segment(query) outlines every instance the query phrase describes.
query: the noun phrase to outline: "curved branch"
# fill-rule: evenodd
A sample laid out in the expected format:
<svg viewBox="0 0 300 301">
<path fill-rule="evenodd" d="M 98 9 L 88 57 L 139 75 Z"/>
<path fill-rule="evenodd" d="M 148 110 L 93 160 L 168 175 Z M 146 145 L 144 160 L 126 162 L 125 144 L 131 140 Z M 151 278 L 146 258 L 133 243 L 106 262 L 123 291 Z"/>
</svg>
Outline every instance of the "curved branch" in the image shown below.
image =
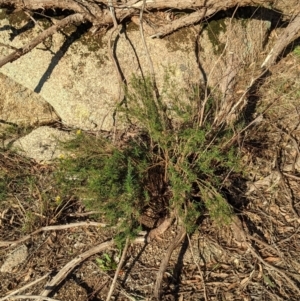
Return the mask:
<svg viewBox="0 0 300 301">
<path fill-rule="evenodd" d="M 154 288 L 154 297 L 158 299 L 159 300 L 160 299 L 162 283 L 163 281 L 163 277 L 168 265 L 168 263 L 170 259 L 173 252 L 180 243 L 182 242 L 186 235 L 186 231 L 184 227 L 182 226 L 177 235 L 169 247 L 160 265 L 159 270 L 157 274 L 156 280 Z"/>
</svg>

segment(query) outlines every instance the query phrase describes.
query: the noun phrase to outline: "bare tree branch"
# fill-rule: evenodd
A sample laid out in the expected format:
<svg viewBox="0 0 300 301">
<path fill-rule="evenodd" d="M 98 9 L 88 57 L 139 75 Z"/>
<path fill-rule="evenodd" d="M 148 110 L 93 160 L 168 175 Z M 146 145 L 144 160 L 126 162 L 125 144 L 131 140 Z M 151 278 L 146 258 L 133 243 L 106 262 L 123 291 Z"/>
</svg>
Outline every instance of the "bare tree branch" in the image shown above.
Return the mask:
<svg viewBox="0 0 300 301">
<path fill-rule="evenodd" d="M 299 37 L 300 37 L 300 12 L 290 23 L 285 29 L 279 37 L 276 43 L 266 58 L 261 67 L 269 68 L 270 67 L 275 63 L 278 57 L 290 43 Z"/>
<path fill-rule="evenodd" d="M 185 26 L 197 23 L 206 17 L 210 16 L 218 11 L 223 10 L 237 6 L 261 6 L 273 3 L 273 0 L 228 0 L 224 1 L 210 0 L 168 0 L 170 1 L 161 0 L 151 1 L 147 0 L 145 3 L 145 10 L 149 11 L 161 9 L 194 9 L 195 12 L 173 21 L 168 25 L 160 27 L 151 34 L 157 37 L 161 37 Z M 89 21 L 95 26 L 113 24 L 113 18 L 109 10 L 105 8 L 109 5 L 107 1 L 86 1 L 80 0 L 76 1 L 72 0 L 41 0 L 37 1 L 31 0 L 0 0 L 0 7 L 7 7 L 12 6 L 18 9 L 27 9 L 31 10 L 44 9 L 53 9 L 57 8 L 70 10 L 84 15 L 84 18 Z M 136 14 L 136 11 L 142 9 L 143 4 L 143 0 L 137 1 L 134 0 L 122 5 L 115 5 L 115 16 L 119 23 L 126 18 L 129 18 Z"/>
<path fill-rule="evenodd" d="M 78 13 L 69 16 L 60 21 L 59 21 L 54 25 L 44 31 L 34 39 L 27 45 L 15 51 L 1 60 L 0 61 L 0 68 L 6 64 L 14 61 L 29 52 L 44 40 L 55 33 L 60 29 L 66 26 L 71 23 L 80 23 L 84 22 L 84 16 Z"/>
</svg>

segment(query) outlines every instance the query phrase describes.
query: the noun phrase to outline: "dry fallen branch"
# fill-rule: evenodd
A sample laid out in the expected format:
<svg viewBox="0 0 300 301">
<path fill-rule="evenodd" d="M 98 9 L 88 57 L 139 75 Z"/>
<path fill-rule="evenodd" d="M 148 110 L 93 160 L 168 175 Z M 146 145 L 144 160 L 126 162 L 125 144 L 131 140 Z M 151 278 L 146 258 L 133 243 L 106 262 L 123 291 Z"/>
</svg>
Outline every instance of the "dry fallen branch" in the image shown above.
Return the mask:
<svg viewBox="0 0 300 301">
<path fill-rule="evenodd" d="M 60 284 L 75 267 L 89 257 L 104 250 L 113 246 L 115 241 L 111 240 L 110 241 L 102 243 L 79 255 L 69 262 L 57 273 L 53 279 L 46 284 L 45 288 L 41 294 L 40 296 L 44 296 L 42 297 L 48 296 L 52 290 L 54 290 L 56 286 Z"/>
<path fill-rule="evenodd" d="M 208 16 L 212 15 L 218 10 L 209 8 L 210 9 L 204 8 L 180 18 L 173 21 L 169 24 L 161 26 L 162 27 L 157 28 L 152 32 L 148 32 L 149 35 L 153 38 L 161 38 L 183 27 L 186 27 L 197 23 L 204 19 L 207 15 Z"/>
<path fill-rule="evenodd" d="M 59 9 L 73 11 L 82 15 L 86 19 L 93 23 L 97 23 L 96 20 L 103 18 L 103 12 L 96 3 L 96 1 L 85 1 L 63 0 L 38 0 L 40 1 L 32 0 L 0 0 L 0 7 L 9 7 L 9 8 L 13 7 L 18 10 L 25 9 L 35 11 L 33 10 L 46 9 L 53 9 L 51 10 Z"/>
<path fill-rule="evenodd" d="M 116 285 L 117 279 L 123 264 L 126 256 L 127 250 L 129 246 L 129 239 L 127 238 L 125 246 L 123 251 L 122 256 L 119 263 L 114 276 L 110 289 L 106 299 L 106 301 L 108 301 L 110 300 L 113 293 L 114 289 Z"/>
<path fill-rule="evenodd" d="M 15 290 L 11 292 L 7 295 L 4 297 L 0 299 L 0 301 L 3 301 L 9 298 L 10 299 L 12 299 L 13 296 L 19 293 L 36 284 L 47 278 L 50 274 L 51 273 L 48 273 L 43 276 L 35 280 L 34 281 L 27 284 L 22 287 Z"/>
<path fill-rule="evenodd" d="M 114 23 L 114 18 L 121 23 L 125 18 L 132 18 L 143 6 L 143 1 L 136 0 L 130 1 L 124 4 L 114 6 L 114 16 L 110 11 L 111 5 L 108 4 L 108 1 L 95 1 L 49 0 L 43 0 L 39 1 L 29 0 L 25 1 L 21 0 L 0 0 L 0 7 L 14 7 L 18 9 L 36 10 L 41 9 L 54 9 L 58 8 L 64 10 L 69 10 L 82 15 L 83 19 L 87 20 L 93 24 L 95 28 L 110 25 Z M 169 1 L 161 0 L 155 1 L 145 1 L 145 8 L 148 12 L 167 9 L 192 10 L 194 8 L 195 12 L 175 20 L 170 23 L 157 28 L 150 34 L 154 37 L 162 37 L 174 31 L 186 26 L 197 23 L 221 10 L 225 10 L 237 6 L 255 6 L 267 5 L 273 2 L 272 0 L 229 0 L 225 1 L 209 0 L 171 0 Z"/>
<path fill-rule="evenodd" d="M 60 21 L 59 21 L 54 25 L 44 31 L 34 39 L 27 45 L 15 51 L 7 56 L 1 60 L 0 61 L 0 68 L 5 65 L 5 64 L 10 63 L 18 59 L 22 56 L 29 52 L 39 44 L 47 38 L 55 33 L 60 29 L 72 23 L 80 23 L 84 22 L 84 18 L 83 15 L 77 13 L 77 14 L 72 15 L 67 17 Z"/>
<path fill-rule="evenodd" d="M 295 180 L 298 180 L 299 182 L 300 178 L 300 177 L 296 176 L 295 175 L 284 172 L 283 171 L 283 175 L 287 177 L 289 177 Z"/>
<path fill-rule="evenodd" d="M 63 267 L 55 276 L 52 280 L 48 282 L 44 290 L 41 294 L 40 296 L 44 296 L 42 297 L 48 296 L 53 289 L 62 282 L 75 267 L 82 262 L 91 256 L 104 250 L 111 247 L 115 244 L 114 240 L 110 240 L 110 241 L 102 243 L 79 255 L 72 260 Z M 133 243 L 145 243 L 145 236 L 141 237 L 139 237 L 134 240 Z"/>
<path fill-rule="evenodd" d="M 168 263 L 173 252 L 176 248 L 182 241 L 185 237 L 186 235 L 186 231 L 184 227 L 183 228 L 182 226 L 177 235 L 169 247 L 161 263 L 158 271 L 154 288 L 154 297 L 158 299 L 160 299 L 162 283 L 164 274 L 167 268 Z"/>
<path fill-rule="evenodd" d="M 19 296 L 14 296 L 8 297 L 10 301 L 11 300 L 28 299 L 40 300 L 40 301 L 44 300 L 49 301 L 59 301 L 61 300 L 51 298 L 49 297 L 43 297 L 35 295 L 17 295 Z"/>
<path fill-rule="evenodd" d="M 91 226 L 102 227 L 106 227 L 107 225 L 102 223 L 96 222 L 77 222 L 79 223 L 74 223 L 63 225 L 46 226 L 39 229 L 15 241 L 0 241 L 0 247 L 12 247 L 25 241 L 31 238 L 35 235 L 41 232 L 47 231 L 62 230 L 63 230 L 76 227 L 86 227 Z"/>
</svg>

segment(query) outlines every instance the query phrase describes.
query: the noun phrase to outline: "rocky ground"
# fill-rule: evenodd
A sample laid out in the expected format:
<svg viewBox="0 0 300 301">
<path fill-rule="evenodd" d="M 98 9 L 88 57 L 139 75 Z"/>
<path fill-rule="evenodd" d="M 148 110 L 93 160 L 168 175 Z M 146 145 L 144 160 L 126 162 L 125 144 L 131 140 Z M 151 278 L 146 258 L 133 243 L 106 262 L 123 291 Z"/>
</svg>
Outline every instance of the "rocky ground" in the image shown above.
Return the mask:
<svg viewBox="0 0 300 301">
<path fill-rule="evenodd" d="M 228 199 L 235 212 L 235 217 L 230 225 L 221 227 L 204 214 L 194 233 L 186 238 L 174 251 L 163 276 L 162 300 L 299 300 L 300 290 L 300 247 L 299 243 L 300 211 L 300 159 L 299 155 L 300 123 L 300 46 L 297 40 L 278 62 L 250 93 L 251 113 L 259 121 L 244 130 L 239 140 L 239 149 L 244 165 L 243 177 L 236 179 L 235 188 L 237 197 Z M 51 290 L 50 298 L 63 301 L 106 300 L 122 252 L 111 242 L 115 230 L 104 228 L 105 219 L 96 218 L 93 212 L 88 212 L 79 200 L 69 196 L 58 196 L 52 174 L 56 167 L 53 160 L 63 154 L 53 137 L 57 134 L 60 138 L 66 139 L 79 127 L 91 133 L 91 112 L 85 114 L 86 106 L 75 116 L 82 123 L 77 125 L 64 123 L 73 117 L 60 118 L 60 104 L 50 104 L 43 99 L 51 98 L 51 88 L 46 85 L 45 94 L 33 93 L 35 82 L 43 73 L 39 68 L 31 83 L 21 85 L 19 75 L 11 76 L 15 71 L 11 67 L 2 72 L 0 84 L 2 88 L 2 98 L 20 104 L 19 99 L 29 98 L 39 103 L 31 117 L 40 116 L 38 121 L 34 119 L 24 122 L 20 115 L 14 116 L 9 115 L 11 104 L 3 101 L 1 120 L 3 126 L 1 131 L 0 174 L 1 179 L 10 176 L 11 180 L 6 187 L 0 186 L 0 300 L 10 300 L 8 295 L 39 295 L 56 275 L 61 275 L 61 279 Z M 178 231 L 175 224 L 164 233 L 162 240 L 156 240 L 146 243 L 141 239 L 131 243 L 126 253 L 124 264 L 119 272 L 116 286 L 112 300 L 152 300 L 154 285 L 159 267 Z M 255 36 L 250 32 L 242 39 L 248 39 L 245 47 L 254 40 L 258 43 L 243 59 L 246 68 L 238 72 L 238 82 L 233 94 L 240 95 L 244 89 L 259 72 L 259 66 L 283 28 L 275 27 L 269 32 L 267 27 L 269 20 L 253 20 L 252 26 L 260 27 L 259 35 Z M 178 41 L 172 36 L 163 41 L 172 48 L 178 61 L 186 51 L 192 51 L 192 46 L 178 46 Z M 228 56 L 218 67 L 210 69 L 212 86 L 223 80 L 217 74 L 228 69 Z M 202 53 L 203 68 L 209 68 L 213 61 L 209 54 L 217 50 L 207 46 Z M 298 1 L 280 1 L 277 8 L 288 14 L 298 5 Z M 202 72 L 194 73 L 177 63 L 179 80 L 188 79 Z M 85 260 L 71 263 L 102 243 L 107 243 L 102 250 L 87 255 Z M 89 72 L 78 61 L 76 72 Z M 81 83 L 75 88 L 71 87 L 70 97 L 85 84 Z M 220 47 L 227 39 L 219 29 Z M 197 35 L 185 34 L 194 44 Z M 237 37 L 240 29 L 237 25 L 231 33 Z M 228 47 L 237 52 L 236 42 Z M 89 111 L 94 106 L 94 98 L 88 105 Z M 264 38 L 268 31 L 268 43 L 264 44 Z M 80 107 L 81 99 L 77 97 L 78 103 L 73 105 Z M 28 107 L 17 106 L 25 112 Z M 52 79 L 54 87 L 58 79 Z M 69 263 L 71 267 L 69 271 L 65 268 Z M 104 129 L 97 127 L 97 133 Z M 191 32 L 200 29 L 196 27 Z"/>
</svg>

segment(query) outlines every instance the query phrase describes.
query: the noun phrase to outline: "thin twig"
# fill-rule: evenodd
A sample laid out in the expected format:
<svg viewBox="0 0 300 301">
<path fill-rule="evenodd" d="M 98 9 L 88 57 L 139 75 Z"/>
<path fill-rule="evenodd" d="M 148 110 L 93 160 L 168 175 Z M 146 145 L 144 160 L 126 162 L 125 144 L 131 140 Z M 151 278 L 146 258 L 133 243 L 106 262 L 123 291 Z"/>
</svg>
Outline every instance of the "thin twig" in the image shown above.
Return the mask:
<svg viewBox="0 0 300 301">
<path fill-rule="evenodd" d="M 199 123 L 199 127 L 202 127 L 204 120 L 204 115 L 207 102 L 209 98 L 208 91 L 208 87 L 210 79 L 215 69 L 219 63 L 219 62 L 225 54 L 228 46 L 229 40 L 229 36 L 228 34 L 224 48 L 222 52 L 212 67 L 208 75 L 207 76 L 205 90 L 205 94 L 203 103 L 201 106 L 200 116 Z M 230 25 L 237 10 L 238 6 L 237 6 L 234 11 L 232 16 L 230 20 Z M 206 11 L 203 12 L 206 14 Z"/>
<path fill-rule="evenodd" d="M 262 263 L 270 269 L 275 271 L 283 277 L 294 289 L 295 290 L 296 290 L 298 294 L 300 294 L 300 290 L 294 282 L 285 272 L 274 266 L 273 266 L 265 261 L 259 254 L 257 254 L 253 247 L 249 244 L 249 249 L 252 255 L 256 258 Z"/>
<path fill-rule="evenodd" d="M 21 213 L 24 219 L 25 219 L 26 215 L 26 211 L 24 207 L 21 203 L 19 199 L 15 194 L 14 196 L 15 198 L 18 202 Z"/>
<path fill-rule="evenodd" d="M 0 46 L 2 46 L 10 49 L 17 50 L 19 49 L 15 47 L 10 45 L 5 44 L 1 42 L 0 41 Z"/>
<path fill-rule="evenodd" d="M 33 17 L 29 11 L 23 10 L 26 15 L 34 22 L 35 26 L 37 26 L 42 32 L 44 30 L 39 24 Z"/>
<path fill-rule="evenodd" d="M 153 83 L 155 83 L 155 74 L 153 64 L 148 48 L 144 35 L 143 22 L 143 15 L 146 4 L 146 0 L 143 0 L 143 3 L 140 12 L 140 32 L 141 36 L 145 51 L 146 51 L 148 62 L 150 68 L 151 76 Z"/>
<path fill-rule="evenodd" d="M 17 296 L 13 296 L 9 297 L 9 300 L 27 299 L 43 300 L 50 301 L 59 301 L 61 300 L 50 298 L 51 297 L 46 297 L 35 295 L 19 295 Z"/>
<path fill-rule="evenodd" d="M 276 244 L 281 244 L 288 241 L 294 237 L 299 232 L 300 228 L 300 225 L 290 236 L 286 238 L 276 242 Z"/>
<path fill-rule="evenodd" d="M 252 240 L 258 243 L 259 244 L 263 245 L 264 247 L 261 251 L 265 249 L 269 249 L 273 251 L 276 255 L 277 252 L 282 259 L 284 256 L 281 251 L 274 248 L 274 247 L 259 239 L 249 234 L 247 234 L 247 237 Z"/>
<path fill-rule="evenodd" d="M 115 10 L 113 5 L 112 0 L 108 0 L 108 4 L 113 21 L 114 26 L 109 36 L 108 41 L 108 52 L 112 62 L 113 62 L 114 68 L 117 74 L 119 86 L 118 92 L 118 96 L 117 105 L 121 103 L 124 98 L 123 83 L 123 78 L 121 72 L 120 72 L 118 64 L 115 57 L 113 53 L 113 49 L 112 45 L 115 41 L 112 42 L 112 37 L 114 33 L 118 28 L 118 23 L 116 17 Z M 113 114 L 113 124 L 114 128 L 113 133 L 113 142 L 115 142 L 116 138 L 116 112 L 117 108 L 116 108 Z"/>
<path fill-rule="evenodd" d="M 0 247 L 12 247 L 25 241 L 29 239 L 35 235 L 41 232 L 46 231 L 63 230 L 76 227 L 84 227 L 91 226 L 102 227 L 106 227 L 107 225 L 103 223 L 95 222 L 80 222 L 76 223 L 72 223 L 64 225 L 60 225 L 46 226 L 39 229 L 15 241 L 0 241 Z"/>
<path fill-rule="evenodd" d="M 133 301 L 137 301 L 137 299 L 134 297 L 128 294 L 122 287 L 118 287 L 117 289 L 119 293 L 123 295 L 129 299 L 129 300 Z M 100 270 L 100 274 L 101 273 L 107 277 L 112 281 L 113 279 L 113 277 L 112 277 L 108 274 L 103 271 Z M 141 295 L 137 295 L 136 292 L 134 295 L 138 297 L 138 301 L 139 300 L 143 300 Z"/>
<path fill-rule="evenodd" d="M 299 182 L 300 178 L 300 177 L 294 175 L 284 172 L 283 171 L 283 175 L 287 177 L 289 177 L 295 180 L 298 180 Z"/>
<path fill-rule="evenodd" d="M 254 124 L 262 122 L 264 114 L 279 100 L 279 97 L 276 97 L 266 108 L 266 109 L 261 113 L 246 126 L 241 130 L 237 133 L 223 145 L 223 149 L 225 146 L 227 147 L 231 146 L 242 133 L 243 133 Z M 246 88 L 245 93 L 241 97 L 239 101 L 241 100 L 241 98 L 245 96 L 247 92 L 251 90 L 257 81 L 258 80 L 264 76 L 267 72 L 268 71 L 263 71 L 259 76 L 254 79 L 252 79 L 250 85 Z"/>
<path fill-rule="evenodd" d="M 68 216 L 75 217 L 81 217 L 88 216 L 94 214 L 98 214 L 101 212 L 99 211 L 93 210 L 95 211 L 91 211 L 79 213 L 80 212 L 76 213 L 71 213 L 67 214 Z"/>
<path fill-rule="evenodd" d="M 205 301 L 208 301 L 209 300 L 207 294 L 205 282 L 203 274 L 201 269 L 198 263 L 195 258 L 192 246 L 189 234 L 187 234 L 187 236 L 189 244 L 191 254 L 194 262 L 197 267 L 199 273 L 202 281 L 203 283 L 204 297 Z"/>
<path fill-rule="evenodd" d="M 4 297 L 0 299 L 0 301 L 3 301 L 9 298 L 11 299 L 12 297 L 13 296 L 19 293 L 20 293 L 30 287 L 47 278 L 50 274 L 51 273 L 48 273 L 43 276 L 23 286 L 22 287 L 15 290 L 11 292 L 7 295 Z"/>
<path fill-rule="evenodd" d="M 300 294 L 300 290 L 291 278 L 282 270 L 266 262 L 256 251 L 253 247 L 251 243 L 247 243 L 248 247 L 248 249 L 252 255 L 267 267 L 272 270 L 273 270 L 279 274 L 292 286 L 294 290 L 296 290 L 298 294 Z M 247 241 L 247 233 L 245 233 L 244 229 L 239 226 L 237 222 L 236 225 L 239 229 L 241 234 L 243 237 L 244 241 Z"/>
<path fill-rule="evenodd" d="M 116 270 L 115 273 L 112 283 L 110 287 L 110 289 L 107 296 L 106 301 L 110 301 L 112 295 L 114 291 L 116 285 L 117 279 L 123 264 L 126 256 L 127 250 L 129 246 L 129 238 L 127 238 L 126 241 L 125 245 L 120 261 Z"/>
<path fill-rule="evenodd" d="M 281 181 L 283 185 L 283 187 L 288 198 L 288 200 L 290 204 L 290 206 L 294 214 L 298 219 L 299 217 L 299 215 L 297 211 L 294 206 L 294 199 L 292 190 L 289 185 L 287 185 L 285 176 L 284 175 L 281 170 L 279 165 L 278 158 L 279 154 L 277 155 L 276 156 L 276 161 L 275 163 L 278 174 L 279 173 Z"/>
</svg>

